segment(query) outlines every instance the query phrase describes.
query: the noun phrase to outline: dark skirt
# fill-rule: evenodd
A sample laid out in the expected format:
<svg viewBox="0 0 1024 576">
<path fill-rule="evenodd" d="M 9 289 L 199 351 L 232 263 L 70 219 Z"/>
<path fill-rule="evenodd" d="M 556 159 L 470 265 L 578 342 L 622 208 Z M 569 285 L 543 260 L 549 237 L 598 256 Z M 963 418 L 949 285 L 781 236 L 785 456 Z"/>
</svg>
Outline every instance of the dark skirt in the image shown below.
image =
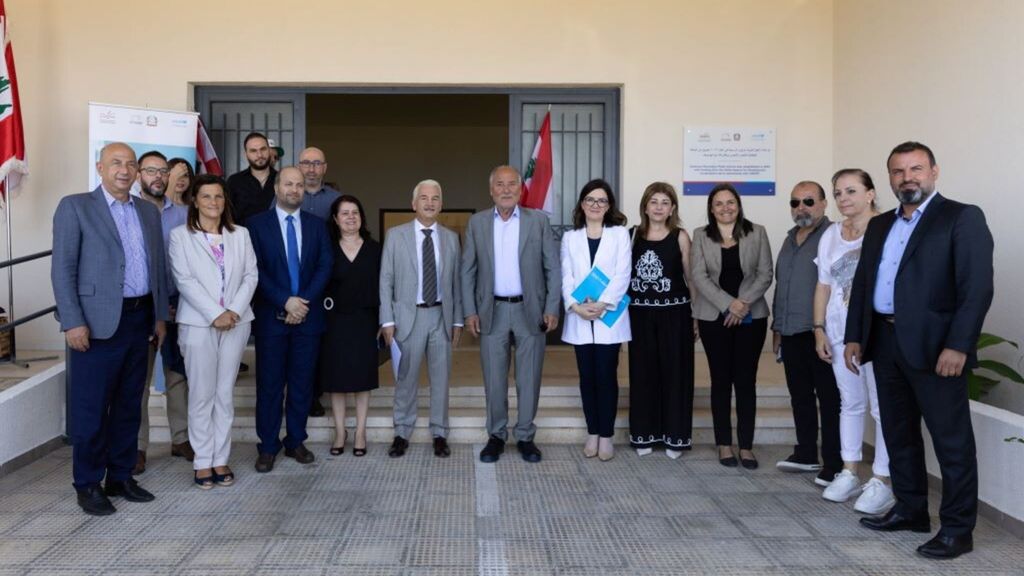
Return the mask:
<svg viewBox="0 0 1024 576">
<path fill-rule="evenodd" d="M 323 392 L 332 393 L 350 393 L 367 391 L 379 388 L 378 375 L 378 352 L 377 343 L 378 317 L 376 309 L 358 309 L 353 311 L 328 311 L 327 316 L 327 328 L 322 338 L 319 359 L 319 377 Z"/>
<path fill-rule="evenodd" d="M 694 343 L 690 304 L 661 306 L 631 306 L 629 310 L 632 338 L 629 346 L 630 402 L 629 410 L 630 444 L 638 448 L 661 445 L 674 450 L 690 449 L 692 442 L 692 432 L 694 385 Z"/>
</svg>

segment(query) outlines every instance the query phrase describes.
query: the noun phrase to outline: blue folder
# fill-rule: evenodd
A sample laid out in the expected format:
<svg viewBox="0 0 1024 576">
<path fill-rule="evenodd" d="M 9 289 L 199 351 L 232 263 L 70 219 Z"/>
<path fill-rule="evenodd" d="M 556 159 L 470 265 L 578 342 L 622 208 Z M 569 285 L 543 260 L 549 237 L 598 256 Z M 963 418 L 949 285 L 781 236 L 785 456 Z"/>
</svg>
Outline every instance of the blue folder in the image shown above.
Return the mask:
<svg viewBox="0 0 1024 576">
<path fill-rule="evenodd" d="M 579 302 L 597 302 L 609 284 L 609 279 L 604 272 L 595 266 L 588 275 L 576 288 L 572 293 L 572 297 Z M 605 315 L 599 320 L 611 328 L 620 317 L 628 306 L 631 300 L 628 294 L 625 294 L 614 310 L 607 310 Z"/>
</svg>

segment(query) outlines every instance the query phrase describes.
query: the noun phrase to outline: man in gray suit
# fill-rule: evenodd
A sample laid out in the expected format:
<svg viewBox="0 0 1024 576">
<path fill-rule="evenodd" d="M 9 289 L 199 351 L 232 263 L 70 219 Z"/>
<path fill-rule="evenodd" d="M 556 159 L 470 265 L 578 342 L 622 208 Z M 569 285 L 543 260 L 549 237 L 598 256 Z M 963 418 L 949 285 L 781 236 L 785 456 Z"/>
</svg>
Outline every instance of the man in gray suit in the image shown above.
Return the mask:
<svg viewBox="0 0 1024 576">
<path fill-rule="evenodd" d="M 92 192 L 63 197 L 54 216 L 51 278 L 57 309 L 57 316 L 68 345 L 68 432 L 73 445 L 73 476 L 79 504 L 88 515 L 109 515 L 116 511 L 108 497 L 121 496 L 132 502 L 151 502 L 155 496 L 140 487 L 130 475 L 135 463 L 149 345 L 161 345 L 166 329 L 168 298 L 160 215 L 154 205 L 131 196 L 129 192 L 139 170 L 133 149 L 122 143 L 111 143 L 104 147 L 96 167 L 103 183 Z M 105 489 L 99 486 L 106 477 Z"/>
<path fill-rule="evenodd" d="M 521 456 L 528 462 L 539 462 L 542 454 L 533 441 L 536 430 L 533 420 L 536 414 L 545 345 L 545 333 L 557 329 L 561 278 L 558 247 L 547 217 L 541 212 L 518 206 L 521 194 L 521 176 L 512 166 L 498 166 L 490 174 L 490 194 L 495 204 L 494 208 L 473 214 L 468 224 L 462 262 L 462 290 L 466 329 L 479 338 L 486 394 L 488 443 L 479 455 L 482 462 L 496 462 L 503 452 L 507 434 L 508 408 L 508 380 L 511 346 L 514 340 L 518 419 L 514 433 Z"/>
<path fill-rule="evenodd" d="M 412 204 L 416 217 L 413 221 L 390 229 L 385 240 L 381 265 L 380 290 L 382 335 L 388 345 L 397 339 L 400 356 L 394 403 L 395 437 L 388 453 L 390 457 L 401 457 L 405 452 L 417 418 L 417 396 L 420 366 L 426 354 L 430 386 L 430 426 L 435 457 L 448 457 L 451 452 L 446 439 L 448 432 L 448 389 L 452 346 L 458 344 L 462 329 L 462 296 L 459 281 L 459 239 L 456 233 L 440 225 L 436 220 L 442 209 L 442 192 L 440 184 L 433 180 L 425 180 L 414 186 Z"/>
</svg>

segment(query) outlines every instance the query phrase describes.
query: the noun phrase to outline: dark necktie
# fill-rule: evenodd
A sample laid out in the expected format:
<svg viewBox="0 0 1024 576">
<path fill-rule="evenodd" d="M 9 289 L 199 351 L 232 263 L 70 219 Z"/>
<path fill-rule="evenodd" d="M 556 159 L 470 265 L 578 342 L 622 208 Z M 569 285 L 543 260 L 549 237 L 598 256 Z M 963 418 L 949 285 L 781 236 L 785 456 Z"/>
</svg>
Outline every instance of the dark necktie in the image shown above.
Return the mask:
<svg viewBox="0 0 1024 576">
<path fill-rule="evenodd" d="M 297 236 L 294 221 L 294 216 L 289 215 L 286 217 L 287 227 L 287 259 L 290 282 L 291 295 L 297 295 L 299 290 L 300 263 Z"/>
<path fill-rule="evenodd" d="M 422 269 L 422 295 L 425 304 L 432 305 L 436 303 L 437 299 L 437 278 L 434 245 L 432 239 L 432 234 L 433 230 L 424 228 L 423 231 L 425 237 L 422 244 L 422 258 L 423 262 Z"/>
</svg>

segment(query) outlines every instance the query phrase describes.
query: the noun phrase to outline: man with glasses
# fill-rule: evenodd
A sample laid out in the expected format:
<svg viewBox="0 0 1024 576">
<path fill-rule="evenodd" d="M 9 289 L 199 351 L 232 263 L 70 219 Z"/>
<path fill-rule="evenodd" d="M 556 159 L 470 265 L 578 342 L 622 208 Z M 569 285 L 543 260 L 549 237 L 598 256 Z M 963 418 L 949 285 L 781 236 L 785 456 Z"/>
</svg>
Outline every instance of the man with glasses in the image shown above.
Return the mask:
<svg viewBox="0 0 1024 576">
<path fill-rule="evenodd" d="M 174 321 L 178 295 L 168 264 L 165 271 L 167 281 L 169 304 L 167 334 L 160 350 L 165 384 L 166 407 L 171 439 L 171 456 L 184 458 L 191 462 L 195 456 L 189 440 L 187 426 L 188 410 L 187 385 L 183 358 L 178 347 L 176 325 Z M 160 211 L 165 255 L 171 230 L 186 223 L 188 209 L 184 206 L 174 204 L 166 194 L 169 181 L 169 168 L 165 155 L 155 150 L 144 153 L 139 160 L 138 181 L 142 198 L 153 204 Z M 156 348 L 151 346 L 149 353 L 146 384 L 143 395 L 136 463 L 132 473 L 137 476 L 146 470 L 146 456 L 150 435 L 148 407 Z"/>
<path fill-rule="evenodd" d="M 168 309 L 164 246 L 161 241 L 160 214 L 151 204 L 129 194 L 139 169 L 133 149 L 120 142 L 105 145 L 95 166 L 102 182 L 93 192 L 64 196 L 54 213 L 51 279 L 60 326 L 68 344 L 68 432 L 73 446 L 72 465 L 78 504 L 88 515 L 108 515 L 116 512 L 109 497 L 122 497 L 129 502 L 150 502 L 155 497 L 137 484 L 130 474 L 136 459 L 141 403 L 146 380 L 146 356 L 151 342 L 163 343 Z"/>
<path fill-rule="evenodd" d="M 278 173 L 271 163 L 271 150 L 267 138 L 259 132 L 251 132 L 244 138 L 243 145 L 246 159 L 249 164 L 248 168 L 230 176 L 227 181 L 229 198 L 232 209 L 232 215 L 235 222 L 244 225 L 251 216 L 269 210 L 274 204 L 274 182 Z"/>
<path fill-rule="evenodd" d="M 773 350 L 783 363 L 792 406 L 797 442 L 791 455 L 776 464 L 780 470 L 792 472 L 819 472 L 814 483 L 827 487 L 842 468 L 839 431 L 839 393 L 832 366 L 819 358 L 815 350 L 813 318 L 813 304 L 818 276 L 816 261 L 819 241 L 831 222 L 825 215 L 827 204 L 824 189 L 814 181 L 802 181 L 793 188 L 790 199 L 791 216 L 796 225 L 790 229 L 779 253 L 776 266 L 776 286 L 773 302 Z M 821 430 L 821 466 L 818 457 L 818 430 L 819 414 Z"/>
<path fill-rule="evenodd" d="M 298 167 L 303 177 L 303 184 L 305 192 L 301 210 L 311 213 L 325 220 L 331 217 L 330 208 L 335 199 L 341 196 L 340 192 L 324 184 L 327 165 L 324 152 L 317 147 L 308 147 L 301 152 L 299 156 Z M 319 377 L 314 380 L 315 385 L 313 400 L 309 415 L 315 417 L 325 416 L 326 412 L 320 400 L 323 393 Z"/>
</svg>

